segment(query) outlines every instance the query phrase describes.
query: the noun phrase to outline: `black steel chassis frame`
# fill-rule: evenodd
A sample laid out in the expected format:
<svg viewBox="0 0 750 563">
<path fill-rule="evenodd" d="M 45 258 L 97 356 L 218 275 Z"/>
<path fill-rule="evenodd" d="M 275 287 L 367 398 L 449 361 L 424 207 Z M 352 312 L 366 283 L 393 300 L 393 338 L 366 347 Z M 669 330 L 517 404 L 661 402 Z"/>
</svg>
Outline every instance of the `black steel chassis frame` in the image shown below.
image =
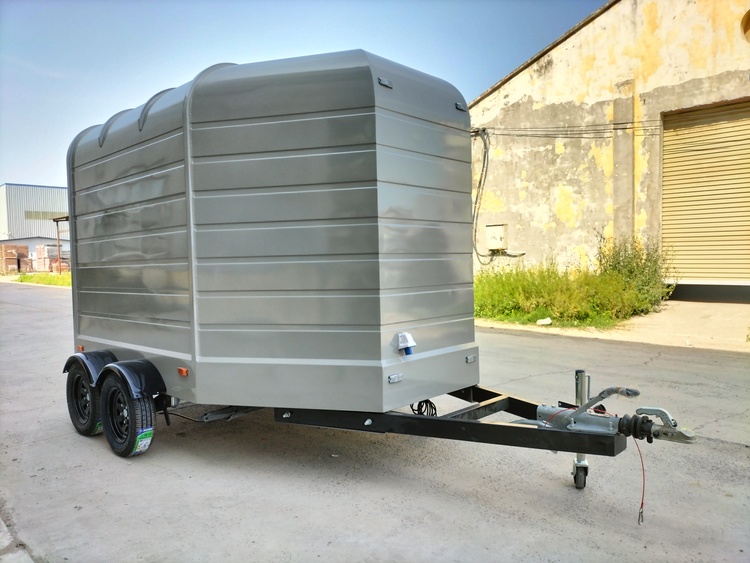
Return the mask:
<svg viewBox="0 0 750 563">
<path fill-rule="evenodd" d="M 471 386 L 448 394 L 471 404 L 463 408 L 438 417 L 396 412 L 376 413 L 288 408 L 274 408 L 276 422 L 379 433 L 403 434 L 520 447 L 570 452 L 613 457 L 626 450 L 627 438 L 621 434 L 611 435 L 569 431 L 531 424 L 482 421 L 485 417 L 500 412 L 506 412 L 536 422 L 538 403 L 505 394 L 480 386 Z"/>
</svg>

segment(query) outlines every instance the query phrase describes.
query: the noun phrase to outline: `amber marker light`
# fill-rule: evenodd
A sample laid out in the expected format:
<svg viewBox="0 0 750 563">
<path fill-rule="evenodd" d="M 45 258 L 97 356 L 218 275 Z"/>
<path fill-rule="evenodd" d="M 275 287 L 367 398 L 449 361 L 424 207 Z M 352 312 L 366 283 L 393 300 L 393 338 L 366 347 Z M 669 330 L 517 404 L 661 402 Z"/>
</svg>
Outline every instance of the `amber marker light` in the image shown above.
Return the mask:
<svg viewBox="0 0 750 563">
<path fill-rule="evenodd" d="M 83 352 L 84 350 L 84 346 L 82 345 L 78 345 L 77 347 L 77 351 L 79 352 Z"/>
<path fill-rule="evenodd" d="M 189 371 L 188 368 L 184 367 L 178 367 L 177 370 L 178 374 L 183 377 L 187 377 L 189 375 Z"/>
</svg>

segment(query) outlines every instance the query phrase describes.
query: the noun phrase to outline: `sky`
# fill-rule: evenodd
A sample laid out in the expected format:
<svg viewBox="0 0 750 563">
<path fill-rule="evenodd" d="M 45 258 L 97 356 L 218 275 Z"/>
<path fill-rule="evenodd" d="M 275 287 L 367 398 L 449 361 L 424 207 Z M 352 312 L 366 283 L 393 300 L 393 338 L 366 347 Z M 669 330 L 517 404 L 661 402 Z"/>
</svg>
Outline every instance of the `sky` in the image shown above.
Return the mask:
<svg viewBox="0 0 750 563">
<path fill-rule="evenodd" d="M 201 70 L 220 62 L 247 63 L 353 49 L 362 49 L 453 83 L 468 103 L 607 2 L 599 0 L 0 0 L 0 183 L 67 186 L 66 157 L 69 144 L 78 133 L 89 126 L 102 123 L 119 111 L 142 105 L 156 92 L 190 82 Z"/>
</svg>

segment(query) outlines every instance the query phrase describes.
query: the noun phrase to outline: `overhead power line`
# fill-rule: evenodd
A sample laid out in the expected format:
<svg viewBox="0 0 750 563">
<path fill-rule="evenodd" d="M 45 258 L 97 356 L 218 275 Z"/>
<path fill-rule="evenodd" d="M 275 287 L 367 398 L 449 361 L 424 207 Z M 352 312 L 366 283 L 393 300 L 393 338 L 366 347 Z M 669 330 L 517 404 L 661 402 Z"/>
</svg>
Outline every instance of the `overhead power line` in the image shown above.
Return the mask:
<svg viewBox="0 0 750 563">
<path fill-rule="evenodd" d="M 509 137 L 544 138 L 597 139 L 611 138 L 617 132 L 630 132 L 636 136 L 655 136 L 661 133 L 661 120 L 644 120 L 635 122 L 617 122 L 594 124 L 539 127 L 509 127 L 503 126 L 482 128 L 488 136 Z"/>
</svg>

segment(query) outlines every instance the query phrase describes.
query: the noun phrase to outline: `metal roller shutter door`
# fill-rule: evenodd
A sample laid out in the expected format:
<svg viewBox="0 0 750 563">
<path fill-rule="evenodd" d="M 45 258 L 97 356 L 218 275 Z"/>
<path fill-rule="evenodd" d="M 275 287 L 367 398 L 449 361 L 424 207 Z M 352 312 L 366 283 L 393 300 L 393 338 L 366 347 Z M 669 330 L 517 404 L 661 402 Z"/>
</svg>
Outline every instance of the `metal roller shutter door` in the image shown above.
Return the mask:
<svg viewBox="0 0 750 563">
<path fill-rule="evenodd" d="M 663 156 L 662 242 L 674 250 L 675 266 L 679 273 L 681 283 L 750 285 L 750 101 L 664 115 Z"/>
</svg>

